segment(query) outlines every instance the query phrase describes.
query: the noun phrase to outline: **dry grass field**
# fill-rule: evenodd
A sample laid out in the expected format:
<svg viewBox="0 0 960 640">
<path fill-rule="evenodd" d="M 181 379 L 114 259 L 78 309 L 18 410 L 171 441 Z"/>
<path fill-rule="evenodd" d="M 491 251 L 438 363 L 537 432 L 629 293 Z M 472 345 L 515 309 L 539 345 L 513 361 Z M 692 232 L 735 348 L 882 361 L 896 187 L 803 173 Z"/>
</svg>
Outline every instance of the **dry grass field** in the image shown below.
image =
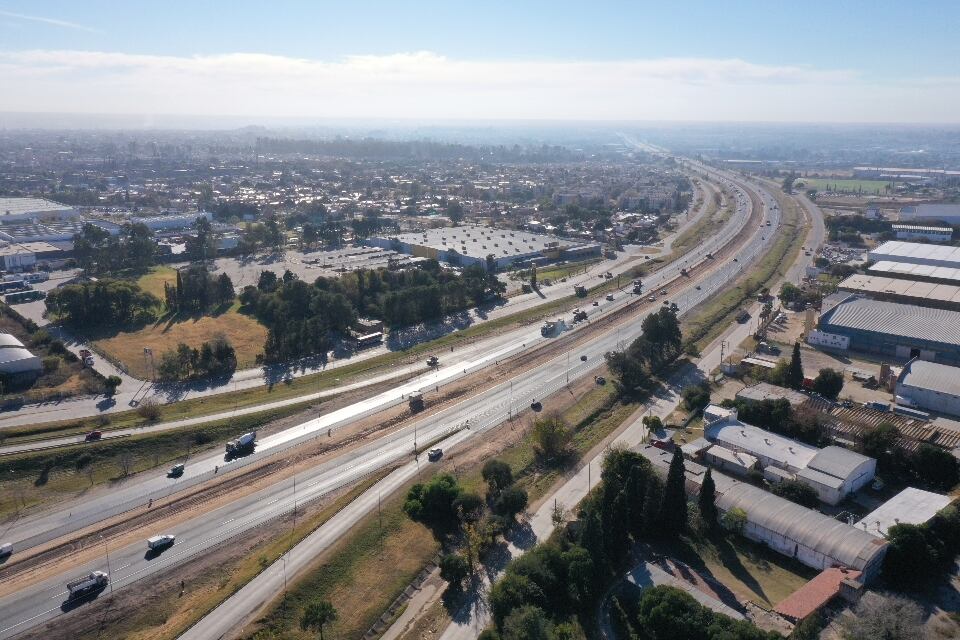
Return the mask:
<svg viewBox="0 0 960 640">
<path fill-rule="evenodd" d="M 142 379 L 149 378 L 149 366 L 144 359 L 143 347 L 151 347 L 156 361 L 167 350 L 175 349 L 180 341 L 191 347 L 197 347 L 222 332 L 236 349 L 238 368 L 246 368 L 254 365 L 256 356 L 262 352 L 267 333 L 266 328 L 255 319 L 242 314 L 233 308 L 221 314 L 210 316 L 164 319 L 135 332 L 123 332 L 111 337 L 94 341 L 96 348 L 125 364 L 132 375 Z"/>
</svg>

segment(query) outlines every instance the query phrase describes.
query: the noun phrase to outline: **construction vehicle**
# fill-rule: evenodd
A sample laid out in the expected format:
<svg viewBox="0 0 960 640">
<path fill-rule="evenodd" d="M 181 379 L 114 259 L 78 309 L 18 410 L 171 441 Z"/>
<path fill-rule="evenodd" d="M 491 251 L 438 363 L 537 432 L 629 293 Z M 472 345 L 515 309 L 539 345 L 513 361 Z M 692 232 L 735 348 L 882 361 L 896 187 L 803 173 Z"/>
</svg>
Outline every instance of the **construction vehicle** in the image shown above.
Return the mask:
<svg viewBox="0 0 960 640">
<path fill-rule="evenodd" d="M 633 284 L 633 293 L 637 294 L 641 294 L 643 289 L 643 285 L 641 280 L 635 280 Z"/>
<path fill-rule="evenodd" d="M 585 286 L 578 285 L 574 287 L 575 291 L 575 295 L 582 298 L 587 296 L 587 291 Z"/>
<path fill-rule="evenodd" d="M 437 367 L 439 364 L 439 360 L 437 356 L 433 355 L 428 358 L 426 362 L 427 366 L 433 368 L 433 367 Z"/>
<path fill-rule="evenodd" d="M 228 457 L 235 457 L 252 453 L 256 444 L 256 430 L 242 435 L 235 439 L 227 442 L 225 447 L 225 451 Z"/>
<path fill-rule="evenodd" d="M 423 410 L 425 406 L 423 398 L 422 393 L 416 392 L 410 394 L 409 398 L 408 403 L 411 413 L 416 413 Z"/>
<path fill-rule="evenodd" d="M 575 309 L 573 312 L 573 321 L 576 322 L 587 320 L 588 315 L 586 311 L 579 309 Z"/>
<path fill-rule="evenodd" d="M 109 578 L 107 574 L 101 571 L 93 571 L 87 575 L 73 580 L 66 585 L 69 593 L 69 598 L 76 598 L 97 591 L 104 589 L 109 583 Z"/>
<path fill-rule="evenodd" d="M 164 534 L 162 535 L 158 535 L 148 538 L 147 543 L 148 550 L 155 552 L 159 552 L 174 545 L 176 538 L 176 536 L 172 534 Z"/>
</svg>

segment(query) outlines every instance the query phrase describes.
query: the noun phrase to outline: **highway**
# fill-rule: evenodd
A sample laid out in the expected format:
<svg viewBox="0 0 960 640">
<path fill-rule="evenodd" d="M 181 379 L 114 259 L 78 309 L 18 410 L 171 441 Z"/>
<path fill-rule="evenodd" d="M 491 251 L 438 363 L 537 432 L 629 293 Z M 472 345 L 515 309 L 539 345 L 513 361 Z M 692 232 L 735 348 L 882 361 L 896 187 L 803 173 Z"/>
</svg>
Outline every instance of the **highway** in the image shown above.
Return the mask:
<svg viewBox="0 0 960 640">
<path fill-rule="evenodd" d="M 287 575 L 292 576 L 301 571 L 316 557 L 336 541 L 340 535 L 375 507 L 377 496 L 395 489 L 412 476 L 413 467 L 408 464 L 367 491 L 340 516 L 322 526 L 307 539 L 292 550 L 282 562 L 276 562 L 182 636 L 180 640 L 203 640 L 240 632 L 238 619 L 245 622 L 280 590 Z M 731 262 L 732 270 L 725 267 L 710 275 L 700 289 L 691 284 L 680 296 L 692 306 L 703 301 L 719 286 L 741 271 L 747 262 L 743 255 L 757 256 L 761 247 L 769 245 L 771 241 L 756 233 L 737 263 Z M 628 322 L 618 331 L 612 330 L 576 352 L 588 354 L 588 362 L 576 366 L 570 373 L 570 379 L 593 368 L 592 361 L 606 351 L 632 340 L 639 335 L 642 320 L 654 307 Z M 536 390 L 518 404 L 522 408 L 528 399 L 544 397 L 550 390 L 562 388 L 566 383 L 565 356 L 561 355 L 536 372 Z M 507 418 L 507 414 L 498 400 L 493 399 L 494 411 L 486 413 L 477 429 L 485 429 Z M 650 409 L 659 415 L 665 415 L 676 406 L 677 394 L 673 393 L 666 398 L 658 399 Z M 583 485 L 584 492 L 589 471 L 585 468 L 564 486 Z M 629 443 L 636 444 L 643 438 L 642 428 L 630 428 L 625 433 Z M 447 449 L 467 439 L 466 431 L 460 431 L 443 445 Z M 534 518 L 550 522 L 549 507 L 543 507 Z M 561 500 L 570 507 L 577 502 L 575 489 L 569 489 L 569 501 Z M 769 213 L 775 227 L 779 220 L 779 211 L 774 210 Z M 468 622 L 464 629 L 480 629 Z M 745 196 L 740 212 L 747 211 Z M 474 633 L 468 631 L 467 636 L 474 637 Z M 567 497 L 561 489 L 561 497 Z"/>
<path fill-rule="evenodd" d="M 589 460 L 571 477 L 552 494 L 544 497 L 539 508 L 527 518 L 534 540 L 545 540 L 554 532 L 553 513 L 554 503 L 570 509 L 580 502 L 589 491 L 591 480 L 594 484 L 600 475 L 605 450 Z M 646 404 L 646 414 L 664 418 L 676 408 L 680 400 L 680 391 L 688 379 L 708 375 L 719 366 L 723 352 L 722 343 L 738 345 L 752 333 L 749 323 L 734 323 L 705 349 L 697 364 L 696 372 L 679 372 L 676 378 L 670 381 L 670 392 Z M 491 622 L 489 611 L 481 598 L 475 597 L 470 599 L 453 615 L 453 619 L 439 636 L 440 640 L 474 640 Z M 824 241 L 825 231 L 822 213 L 807 199 L 803 197 L 801 203 L 806 211 L 809 223 L 804 247 L 820 247 Z M 637 447 L 648 434 L 641 420 L 637 419 L 612 440 L 611 446 Z M 780 281 L 770 288 L 776 291 L 782 282 L 796 280 L 813 261 L 813 251 L 809 256 L 801 252 Z M 522 548 L 508 541 L 506 552 L 509 559 L 518 557 L 531 547 L 527 538 Z M 491 581 L 488 572 L 480 572 L 483 584 L 477 591 L 484 594 L 488 591 Z M 773 199 L 762 185 L 757 191 L 767 207 L 772 207 Z M 750 310 L 755 316 L 761 306 L 758 302 Z M 502 567 L 507 563 L 501 558 L 497 560 Z"/>
<path fill-rule="evenodd" d="M 601 363 L 604 352 L 614 350 L 638 337 L 643 316 L 659 307 L 659 299 L 635 317 L 568 354 L 563 353 L 535 369 L 397 431 L 297 476 L 295 497 L 292 482 L 284 482 L 193 519 L 169 532 L 178 534 L 178 544 L 157 558 L 147 558 L 144 543 L 110 550 L 111 567 L 104 560 L 73 567 L 68 575 L 53 576 L 0 599 L 0 609 L 5 615 L 0 637 L 8 637 L 60 614 L 66 579 L 93 569 L 110 570 L 114 590 L 123 587 L 293 508 L 293 501 L 308 501 L 375 471 L 409 459 L 415 430 L 421 443 L 452 434 L 445 447 L 464 442 L 566 385 L 568 380 L 584 375 Z M 496 350 L 488 351 L 460 368 L 446 367 L 379 395 L 264 438 L 257 453 L 239 463 L 245 463 L 299 443 L 397 402 L 414 390 L 431 387 L 464 375 L 463 371 L 483 367 L 544 341 L 537 327 L 516 332 Z M 19 524 L 9 533 L 16 542 L 32 545 L 133 507 L 130 503 L 143 504 L 149 495 L 169 493 L 177 485 L 164 478 L 151 478 L 118 490 L 111 496 L 75 507 L 65 519 L 62 512 Z M 645 280 L 650 292 L 676 279 L 669 299 L 678 303 L 684 312 L 737 276 L 772 240 L 773 233 L 761 241 L 759 231 L 738 254 L 739 262 L 725 262 L 699 283 L 699 290 L 678 275 L 682 267 L 692 268 L 700 259 L 691 257 L 668 266 Z M 738 186 L 738 209 L 723 230 L 705 243 L 698 253 L 716 252 L 733 237 L 749 218 L 749 199 Z M 180 486 L 203 481 L 223 459 L 217 454 L 192 461 Z M 356 505 L 405 481 L 402 473 L 415 473 L 417 462 L 407 463 L 365 494 Z M 588 310 L 595 316 L 628 302 L 631 296 L 621 294 L 614 302 Z M 313 534 L 324 540 L 335 540 L 333 520 Z M 298 556 L 299 550 L 287 559 L 288 571 Z M 367 513 L 352 506 L 346 513 Z M 256 593 L 275 593 L 253 587 Z M 776 220 L 776 210 L 768 214 Z"/>
</svg>

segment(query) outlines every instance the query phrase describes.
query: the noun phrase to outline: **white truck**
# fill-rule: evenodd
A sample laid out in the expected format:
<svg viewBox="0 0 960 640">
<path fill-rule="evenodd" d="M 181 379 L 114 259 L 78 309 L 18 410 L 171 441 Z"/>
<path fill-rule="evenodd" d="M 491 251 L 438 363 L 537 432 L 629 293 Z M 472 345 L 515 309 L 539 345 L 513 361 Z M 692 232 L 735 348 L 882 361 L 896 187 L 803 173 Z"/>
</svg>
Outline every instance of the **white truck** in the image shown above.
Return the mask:
<svg viewBox="0 0 960 640">
<path fill-rule="evenodd" d="M 161 535 L 156 535 L 147 539 L 147 546 L 150 551 L 159 552 L 175 544 L 176 536 L 172 534 L 163 534 Z"/>
<path fill-rule="evenodd" d="M 66 584 L 70 598 L 76 598 L 104 588 L 109 584 L 109 578 L 107 574 L 101 571 L 93 571 L 87 575 L 76 579 Z"/>
<path fill-rule="evenodd" d="M 256 438 L 256 430 L 242 435 L 233 440 L 227 442 L 225 448 L 227 456 L 234 456 L 241 455 L 252 452 L 255 446 Z"/>
</svg>

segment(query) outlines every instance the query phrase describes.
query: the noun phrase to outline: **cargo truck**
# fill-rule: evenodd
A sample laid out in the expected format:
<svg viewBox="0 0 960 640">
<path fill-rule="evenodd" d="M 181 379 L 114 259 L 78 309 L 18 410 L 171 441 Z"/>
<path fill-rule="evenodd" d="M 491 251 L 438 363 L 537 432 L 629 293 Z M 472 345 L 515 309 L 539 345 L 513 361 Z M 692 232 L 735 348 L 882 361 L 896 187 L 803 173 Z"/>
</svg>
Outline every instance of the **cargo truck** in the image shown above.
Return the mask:
<svg viewBox="0 0 960 640">
<path fill-rule="evenodd" d="M 150 551 L 159 552 L 175 544 L 176 536 L 172 534 L 164 534 L 150 537 L 147 541 L 147 546 Z"/>
<path fill-rule="evenodd" d="M 242 435 L 237 438 L 226 443 L 225 451 L 228 457 L 237 457 L 242 455 L 246 455 L 253 452 L 256 442 L 256 430 Z"/>
<path fill-rule="evenodd" d="M 109 578 L 107 574 L 101 571 L 93 571 L 87 575 L 76 579 L 66 584 L 71 599 L 76 598 L 104 589 L 109 583 Z"/>
</svg>

